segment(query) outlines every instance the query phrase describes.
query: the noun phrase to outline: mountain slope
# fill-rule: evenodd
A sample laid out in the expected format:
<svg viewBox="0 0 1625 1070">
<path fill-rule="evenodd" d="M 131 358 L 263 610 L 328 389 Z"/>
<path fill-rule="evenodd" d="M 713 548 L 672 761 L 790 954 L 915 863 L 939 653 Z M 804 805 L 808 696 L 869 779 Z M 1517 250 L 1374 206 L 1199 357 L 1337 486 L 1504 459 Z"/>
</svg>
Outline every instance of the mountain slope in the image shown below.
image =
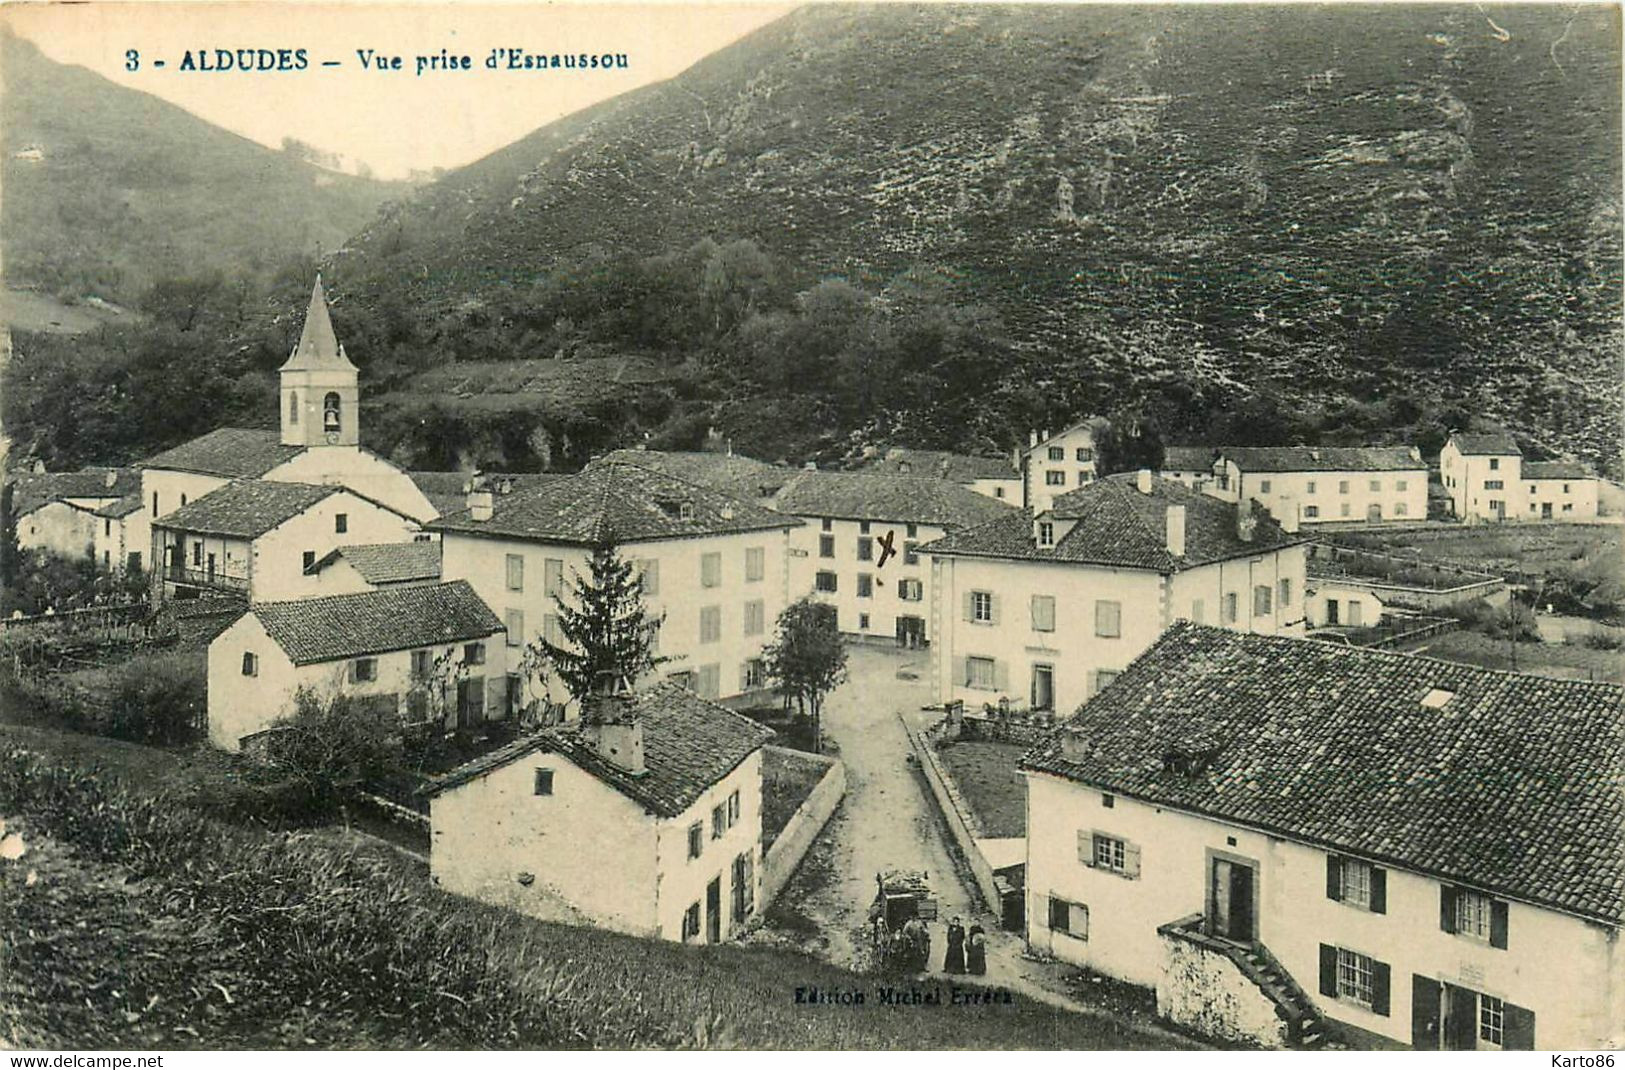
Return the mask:
<svg viewBox="0 0 1625 1070">
<path fill-rule="evenodd" d="M 333 264 L 338 290 L 441 308 L 515 286 L 598 251 L 655 255 L 704 239 L 750 238 L 791 267 L 803 284 L 836 273 L 881 289 L 903 272 L 927 270 L 956 281 L 958 301 L 992 305 L 1032 366 L 1032 385 L 1083 411 L 1124 391 L 1154 394 L 1181 380 L 1209 399 L 1267 389 L 1320 408 L 1399 395 L 1441 398 L 1506 421 L 1540 443 L 1606 458 L 1617 452 L 1620 329 L 1619 14 L 1606 6 L 1185 6 L 817 6 L 797 11 L 682 74 L 554 123 L 384 212 Z"/>
<path fill-rule="evenodd" d="M 5 193 L 0 223 L 7 286 L 45 290 L 69 298 L 94 295 L 124 303 L 134 303 L 157 277 L 197 275 L 216 268 L 231 276 L 264 277 L 293 256 L 336 248 L 405 186 L 334 174 L 221 129 L 151 95 L 121 87 L 83 68 L 55 63 L 26 40 L 0 33 L 0 177 Z"/>
</svg>

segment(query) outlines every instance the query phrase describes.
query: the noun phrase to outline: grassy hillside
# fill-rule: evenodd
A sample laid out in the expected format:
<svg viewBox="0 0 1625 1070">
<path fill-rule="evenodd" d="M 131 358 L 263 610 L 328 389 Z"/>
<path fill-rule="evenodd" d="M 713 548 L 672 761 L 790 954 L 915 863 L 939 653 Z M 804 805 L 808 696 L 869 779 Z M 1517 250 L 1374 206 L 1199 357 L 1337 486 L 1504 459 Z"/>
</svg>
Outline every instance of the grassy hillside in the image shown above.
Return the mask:
<svg viewBox="0 0 1625 1070">
<path fill-rule="evenodd" d="M 23 1047 L 178 1048 L 412 1047 L 1147 1048 L 1168 1044 L 1168 1037 L 1027 1001 L 985 1007 L 811 1007 L 793 1002 L 797 985 L 873 992 L 874 981 L 783 950 L 729 946 L 697 948 L 536 922 L 438 892 L 416 865 L 391 852 L 330 833 L 279 835 L 218 825 L 166 799 L 149 797 L 12 746 L 0 751 L 0 808 L 7 835 L 21 836 L 27 853 L 0 866 L 0 1035 Z"/>
<path fill-rule="evenodd" d="M 335 174 L 227 132 L 153 96 L 119 86 L 83 68 L 55 63 L 26 41 L 0 33 L 0 178 L 6 191 L 0 220 L 6 284 L 72 298 L 94 295 L 123 304 L 135 304 L 154 281 L 165 276 L 192 276 L 217 270 L 232 278 L 262 279 L 294 256 L 335 249 L 405 186 Z"/>
<path fill-rule="evenodd" d="M 1349 404 L 1398 406 L 1385 420 L 1403 425 L 1419 400 L 1504 420 L 1539 446 L 1613 459 L 1620 397 L 1619 12 L 1603 5 L 1184 7 L 815 5 L 762 30 L 668 82 L 631 93 L 550 125 L 386 211 L 334 261 L 337 288 L 364 305 L 387 298 L 426 311 L 524 303 L 525 286 L 605 255 L 672 255 L 703 239 L 748 238 L 786 267 L 795 289 L 834 273 L 887 296 L 906 280 L 937 279 L 957 305 L 988 305 L 1001 321 L 1026 390 L 1057 410 L 1084 411 L 1173 392 L 1197 412 L 1268 391 L 1335 430 Z M 1014 422 L 1021 398 L 989 395 Z"/>
</svg>

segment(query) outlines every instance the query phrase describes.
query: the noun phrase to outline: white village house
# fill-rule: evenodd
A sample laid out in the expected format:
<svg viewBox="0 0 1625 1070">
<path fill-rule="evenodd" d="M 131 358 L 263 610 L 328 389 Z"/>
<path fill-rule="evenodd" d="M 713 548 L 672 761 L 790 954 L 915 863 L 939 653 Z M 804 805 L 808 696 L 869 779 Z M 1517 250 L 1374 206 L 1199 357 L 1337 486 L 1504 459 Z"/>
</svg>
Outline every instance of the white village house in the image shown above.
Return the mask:
<svg viewBox="0 0 1625 1070">
<path fill-rule="evenodd" d="M 933 565 L 932 658 L 936 700 L 977 705 L 1005 700 L 1036 710 L 1071 710 L 1106 685 L 1178 618 L 1207 621 L 1232 629 L 1270 634 L 1301 634 L 1304 628 L 1305 546 L 1290 521 L 1280 525 L 1249 502 L 1229 503 L 1144 472 L 1106 478 L 1055 499 L 1052 509 L 1034 517 L 1020 511 L 923 546 Z"/>
<path fill-rule="evenodd" d="M 1613 685 L 1527 676 L 1394 653 L 1179 623 L 1020 764 L 1028 783 L 1027 940 L 1034 950 L 1157 990 L 1158 1013 L 1210 1034 L 1275 1047 L 1339 1040 L 1354 1046 L 1438 1049 L 1597 1049 L 1625 1043 L 1625 797 L 1618 788 L 1625 757 L 1621 688 Z"/>
<path fill-rule="evenodd" d="M 839 630 L 857 636 L 894 639 L 901 646 L 920 647 L 931 642 L 932 570 L 919 547 L 946 534 L 1020 512 L 1012 506 L 953 482 L 931 477 L 866 471 L 848 472 L 803 471 L 795 474 L 775 496 L 773 506 L 806 522 L 790 532 L 789 589 L 835 607 Z"/>
<path fill-rule="evenodd" d="M 1093 435 L 1094 417 L 1079 422 L 1052 436 L 1047 430 L 1029 432 L 1029 446 L 1022 456 L 1023 506 L 1035 514 L 1046 511 L 1056 497 L 1095 481 L 1098 477 L 1098 462 Z"/>
<path fill-rule="evenodd" d="M 787 601 L 787 539 L 799 520 L 637 464 L 598 460 L 576 475 L 522 482 L 503 494 L 500 487 L 471 492 L 467 507 L 428 526 L 442 537 L 442 577 L 467 580 L 506 622 L 509 643 L 519 648 L 540 636 L 562 644 L 555 594 L 573 599 L 573 576 L 588 576 L 592 546 L 610 536 L 644 580 L 644 607 L 652 619 L 664 619 L 657 632 L 657 654 L 667 659 L 656 671 L 710 698 L 744 696 L 767 687 L 762 652 Z M 561 680 L 547 682 L 548 697 L 559 705 L 569 704 Z"/>
<path fill-rule="evenodd" d="M 125 554 L 127 515 L 120 507 L 139 489 L 139 476 L 134 468 L 90 467 L 74 472 L 26 472 L 13 477 L 11 509 L 19 550 L 46 550 L 68 558 L 91 558 L 108 571 L 141 566 L 144 543 L 137 541 L 130 548 L 137 552 L 133 560 Z"/>
<path fill-rule="evenodd" d="M 336 547 L 317 560 L 306 573 L 307 596 L 350 593 L 403 586 L 421 586 L 440 582 L 441 548 L 437 540 L 406 542 L 362 543 Z"/>
<path fill-rule="evenodd" d="M 1428 468 L 1415 447 L 1244 447 L 1222 446 L 1214 448 L 1213 480 L 1203 489 L 1230 502 L 1249 498 L 1279 517 L 1296 510 L 1303 525 L 1340 522 L 1415 522 L 1427 519 Z"/>
<path fill-rule="evenodd" d="M 1525 520 L 1586 520 L 1598 517 L 1601 481 L 1575 461 L 1525 461 L 1515 440 L 1509 434 L 1457 432 L 1451 434 L 1440 454 L 1440 475 L 1457 518 L 1467 522 Z"/>
<path fill-rule="evenodd" d="M 520 688 L 509 674 L 502 624 L 466 582 L 452 582 L 279 602 L 256 602 L 210 643 L 208 650 L 208 720 L 210 740 L 231 752 L 295 711 L 298 689 L 307 687 L 320 699 L 342 694 L 381 704 L 407 722 L 423 722 L 443 712 L 451 729 L 509 717 Z"/>
<path fill-rule="evenodd" d="M 750 921 L 761 899 L 762 747 L 771 731 L 672 682 L 661 682 L 635 695 L 602 694 L 589 697 L 580 720 L 538 731 L 446 774 L 431 786 L 431 879 L 449 891 L 552 920 L 580 922 L 641 936 L 713 944 L 733 937 Z"/>
</svg>

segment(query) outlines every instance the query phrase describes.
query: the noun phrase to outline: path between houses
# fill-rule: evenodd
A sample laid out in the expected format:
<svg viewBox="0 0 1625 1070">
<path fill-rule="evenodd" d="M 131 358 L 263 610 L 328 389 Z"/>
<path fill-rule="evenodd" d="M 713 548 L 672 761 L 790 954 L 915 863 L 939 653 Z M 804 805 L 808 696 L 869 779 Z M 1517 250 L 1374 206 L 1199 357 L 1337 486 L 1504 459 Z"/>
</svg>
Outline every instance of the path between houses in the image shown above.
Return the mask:
<svg viewBox="0 0 1625 1070">
<path fill-rule="evenodd" d="M 939 921 L 931 927 L 933 979 L 964 980 L 1004 988 L 1031 999 L 1081 1013 L 1120 1020 L 1120 1016 L 1066 996 L 1061 965 L 1028 959 L 1022 934 L 1000 930 L 997 917 L 983 908 L 954 864 L 946 830 L 922 776 L 909 760 L 910 750 L 901 716 L 921 728 L 935 716 L 920 711 L 931 698 L 928 654 L 861 647 L 850 648 L 848 681 L 826 701 L 824 731 L 846 766 L 848 794 L 813 847 L 803 869 L 829 874 L 822 882 L 799 872 L 782 894 L 795 899 L 794 908 L 818 926 L 826 945 L 806 948 L 840 965 L 861 970 L 869 966 L 867 917 L 876 892 L 876 873 L 889 867 L 925 870 L 940 905 Z M 946 922 L 955 915 L 982 923 L 988 938 L 988 974 L 983 978 L 957 978 L 942 972 Z M 1195 1047 L 1190 1039 L 1139 1018 L 1135 1027 L 1162 1031 L 1171 1047 Z"/>
</svg>

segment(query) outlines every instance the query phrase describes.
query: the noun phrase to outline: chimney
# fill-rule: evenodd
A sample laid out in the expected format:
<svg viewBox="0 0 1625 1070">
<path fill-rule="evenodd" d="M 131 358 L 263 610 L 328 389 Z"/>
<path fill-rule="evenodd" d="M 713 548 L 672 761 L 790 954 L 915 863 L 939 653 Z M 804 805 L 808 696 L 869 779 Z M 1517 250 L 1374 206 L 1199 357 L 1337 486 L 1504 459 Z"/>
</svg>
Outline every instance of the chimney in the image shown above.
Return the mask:
<svg viewBox="0 0 1625 1070">
<path fill-rule="evenodd" d="M 466 500 L 467 507 L 470 513 L 470 519 L 477 522 L 483 522 L 491 520 L 494 514 L 494 497 L 490 489 L 478 488 L 470 491 Z"/>
<path fill-rule="evenodd" d="M 803 469 L 807 471 L 814 471 L 818 470 L 816 461 L 809 460 L 803 463 Z"/>
<path fill-rule="evenodd" d="M 106 472 L 105 479 L 105 486 L 110 489 L 115 485 L 117 478 L 117 470 L 110 469 Z"/>
<path fill-rule="evenodd" d="M 1417 462 L 1421 462 L 1422 458 L 1419 447 L 1413 445 L 1408 448 L 1408 455 L 1410 459 Z"/>
<path fill-rule="evenodd" d="M 1139 492 L 1148 495 L 1152 493 L 1153 485 L 1153 475 L 1150 469 L 1139 469 L 1136 474 L 1136 486 Z"/>
<path fill-rule="evenodd" d="M 1169 553 L 1176 557 L 1184 557 L 1186 550 L 1186 506 L 1182 504 L 1170 504 L 1166 511 L 1166 546 Z"/>
<path fill-rule="evenodd" d="M 735 515 L 734 509 L 731 503 L 723 503 L 719 510 L 719 514 L 722 520 L 729 521 L 733 520 Z"/>
<path fill-rule="evenodd" d="M 625 680 L 611 669 L 598 672 L 593 692 L 583 702 L 581 722 L 583 737 L 589 741 L 600 759 L 633 776 L 646 775 L 642 725 L 637 719 L 631 698 L 626 689 Z"/>
<path fill-rule="evenodd" d="M 1241 541 L 1250 543 L 1253 539 L 1256 526 L 1256 519 L 1253 514 L 1253 503 L 1251 499 L 1244 496 L 1238 500 L 1236 508 L 1236 530 L 1237 538 Z"/>
<path fill-rule="evenodd" d="M 1029 448 L 1034 448 L 1038 445 L 1039 439 L 1039 434 L 1037 430 L 1034 429 L 1029 431 Z"/>
</svg>

